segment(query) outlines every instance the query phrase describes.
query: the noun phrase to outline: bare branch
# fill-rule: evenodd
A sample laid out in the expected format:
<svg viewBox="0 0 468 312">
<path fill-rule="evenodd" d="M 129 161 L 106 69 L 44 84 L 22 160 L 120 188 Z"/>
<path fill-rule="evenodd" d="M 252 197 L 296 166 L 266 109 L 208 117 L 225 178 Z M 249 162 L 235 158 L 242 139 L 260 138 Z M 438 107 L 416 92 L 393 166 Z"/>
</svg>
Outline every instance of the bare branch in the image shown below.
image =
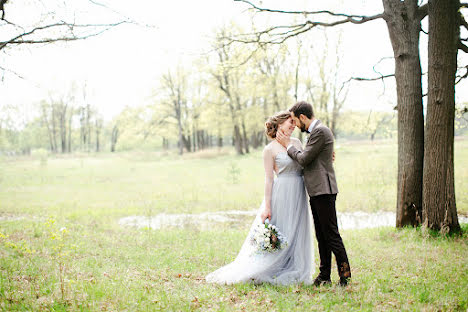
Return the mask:
<svg viewBox="0 0 468 312">
<path fill-rule="evenodd" d="M 465 69 L 465 74 L 463 75 L 458 75 L 456 76 L 457 80 L 456 80 L 455 84 L 457 84 L 463 79 L 467 78 L 468 76 L 468 65 L 464 66 L 466 67 L 460 67 L 457 69 Z"/>
<path fill-rule="evenodd" d="M 427 35 L 429 35 L 429 33 L 422 28 L 422 25 L 420 28 L 420 31 Z"/>
<path fill-rule="evenodd" d="M 371 17 L 370 16 L 360 15 L 353 15 L 342 13 L 335 13 L 328 10 L 312 11 L 291 11 L 279 10 L 264 8 L 259 7 L 255 5 L 250 1 L 244 0 L 233 0 L 237 2 L 242 2 L 247 4 L 251 6 L 251 7 L 259 12 L 263 12 L 278 13 L 286 14 L 305 15 L 305 16 L 310 15 L 317 15 L 324 14 L 335 17 L 346 17 L 352 19 L 354 19 L 357 23 L 361 20 L 367 19 Z M 379 14 L 379 17 L 381 17 L 382 14 Z"/>
<path fill-rule="evenodd" d="M 234 38 L 229 38 L 235 42 L 247 43 L 270 44 L 281 44 L 290 38 L 297 36 L 310 30 L 318 26 L 327 27 L 331 27 L 347 23 L 361 24 L 369 21 L 377 19 L 383 16 L 380 14 L 359 21 L 349 18 L 344 19 L 333 22 L 318 22 L 309 20 L 304 23 L 286 26 L 284 25 L 271 27 L 265 30 L 253 33 L 247 34 L 243 34 L 242 37 Z M 261 39 L 266 35 L 272 39 L 264 40 Z M 255 37 L 252 39 L 242 39 L 243 36 L 249 38 L 249 36 Z M 283 30 L 278 32 L 277 30 Z M 242 1 L 240 0 L 234 0 L 237 1 Z"/>
<path fill-rule="evenodd" d="M 112 8 L 105 4 L 99 2 L 95 0 L 87 0 L 90 2 L 95 5 L 100 6 L 106 9 L 107 10 L 112 12 L 117 15 L 122 17 L 129 23 L 131 23 L 140 26 L 151 28 L 156 28 L 156 26 L 147 24 L 143 24 L 118 11 Z"/>
<path fill-rule="evenodd" d="M 467 46 L 460 41 L 458 43 L 458 49 L 462 50 L 463 52 L 468 53 L 468 46 Z"/>
<path fill-rule="evenodd" d="M 340 93 L 342 91 L 347 84 L 354 80 L 357 81 L 373 81 L 382 80 L 384 91 L 385 93 L 385 86 L 384 79 L 395 76 L 395 74 L 391 74 L 385 75 L 381 74 L 377 69 L 376 71 L 376 66 L 380 64 L 383 61 L 389 59 L 394 59 L 394 57 L 383 57 L 373 66 L 373 70 L 377 75 L 378 73 L 379 77 L 370 78 L 360 77 L 352 77 L 350 78 L 346 81 L 344 81 L 340 89 Z"/>
<path fill-rule="evenodd" d="M 239 37 L 233 39 L 233 41 L 244 43 L 271 44 L 280 44 L 292 37 L 294 37 L 306 32 L 317 26 L 324 27 L 332 27 L 346 23 L 361 24 L 384 17 L 383 13 L 371 16 L 346 14 L 342 13 L 335 13 L 327 10 L 315 11 L 288 11 L 263 8 L 258 6 L 247 0 L 234 0 L 234 1 L 246 3 L 254 10 L 258 12 L 265 12 L 287 14 L 298 14 L 306 16 L 312 15 L 316 16 L 321 15 L 327 15 L 328 17 L 339 18 L 329 22 L 308 20 L 303 23 L 287 26 L 276 26 L 257 32 L 249 34 L 245 34 Z M 263 37 L 268 37 L 267 39 L 263 39 Z"/>
<path fill-rule="evenodd" d="M 460 13 L 460 24 L 466 28 L 468 31 L 468 24 L 466 20 L 465 20 L 463 15 Z"/>
<path fill-rule="evenodd" d="M 127 23 L 126 21 L 122 21 L 112 24 L 75 24 L 63 22 L 57 23 L 36 27 L 29 31 L 20 34 L 6 41 L 0 42 L 0 50 L 4 49 L 7 45 L 14 44 L 31 44 L 48 43 L 60 41 L 68 41 L 81 40 L 102 34 L 104 32 L 112 28 L 122 24 Z M 59 29 L 62 28 L 66 28 L 70 35 L 66 36 L 57 36 L 52 38 L 32 39 L 27 39 L 27 37 L 32 35 L 43 30 L 50 29 Z M 73 33 L 74 28 L 105 28 L 100 30 L 93 33 L 84 35 L 78 36 Z"/>
<path fill-rule="evenodd" d="M 2 81 L 4 81 L 4 72 L 8 72 L 12 73 L 13 74 L 19 78 L 25 80 L 25 78 L 16 72 L 10 69 L 2 67 L 1 65 L 0 67 L 0 71 L 2 71 L 3 73 L 1 80 Z"/>
<path fill-rule="evenodd" d="M 379 77 L 370 78 L 360 77 L 352 77 L 348 79 L 348 80 L 344 82 L 347 83 L 353 80 L 360 81 L 373 81 L 382 80 L 386 78 L 393 77 L 396 75 L 394 74 L 390 74 L 388 75 L 382 75 Z"/>
</svg>

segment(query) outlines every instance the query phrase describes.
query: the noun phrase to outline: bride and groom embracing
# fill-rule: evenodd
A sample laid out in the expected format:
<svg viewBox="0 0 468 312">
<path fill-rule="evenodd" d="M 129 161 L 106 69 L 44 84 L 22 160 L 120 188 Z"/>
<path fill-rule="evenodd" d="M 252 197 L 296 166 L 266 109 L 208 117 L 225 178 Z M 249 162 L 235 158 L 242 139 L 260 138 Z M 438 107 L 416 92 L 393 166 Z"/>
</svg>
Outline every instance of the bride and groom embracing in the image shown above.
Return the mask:
<svg viewBox="0 0 468 312">
<path fill-rule="evenodd" d="M 265 147 L 263 154 L 265 173 L 265 196 L 248 236 L 235 260 L 231 263 L 207 275 L 206 282 L 229 284 L 244 282 L 281 284 L 285 285 L 297 283 L 312 284 L 318 286 L 330 283 L 332 253 L 335 255 L 341 286 L 346 286 L 351 278 L 351 273 L 346 251 L 338 230 L 335 203 L 338 191 L 333 166 L 333 152 L 334 140 L 332 132 L 314 116 L 312 105 L 305 102 L 298 102 L 287 111 L 278 113 L 270 117 L 265 124 L 266 134 L 272 141 Z M 288 240 L 287 246 L 273 253 L 258 253 L 250 240 L 258 225 L 267 219 L 276 226 Z M 320 274 L 312 281 L 314 270 L 314 256 L 311 235 L 311 215 L 312 214 L 320 258 Z M 298 139 L 290 137 L 296 126 L 303 132 L 308 132 L 309 136 L 304 148 Z M 310 209 L 309 211 L 307 196 L 309 197 Z"/>
</svg>

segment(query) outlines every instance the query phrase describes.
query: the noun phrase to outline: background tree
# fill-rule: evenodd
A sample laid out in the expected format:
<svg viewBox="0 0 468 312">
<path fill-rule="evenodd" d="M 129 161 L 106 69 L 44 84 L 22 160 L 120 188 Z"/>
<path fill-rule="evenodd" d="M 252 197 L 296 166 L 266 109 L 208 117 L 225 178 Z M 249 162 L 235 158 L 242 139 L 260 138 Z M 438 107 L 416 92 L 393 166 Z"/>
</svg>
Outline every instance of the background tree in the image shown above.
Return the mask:
<svg viewBox="0 0 468 312">
<path fill-rule="evenodd" d="M 233 130 L 233 141 L 237 154 L 241 155 L 248 152 L 248 143 L 245 126 L 245 116 L 242 110 L 245 106 L 246 101 L 243 97 L 242 88 L 244 69 L 246 54 L 240 47 L 234 44 L 227 44 L 226 39 L 229 35 L 226 29 L 222 29 L 217 35 L 214 45 L 216 52 L 216 56 L 213 61 L 214 66 L 210 71 L 224 97 L 229 109 Z"/>
<path fill-rule="evenodd" d="M 454 148 L 455 90 L 455 83 L 457 68 L 457 54 L 460 38 L 460 15 L 459 10 L 460 4 L 459 0 L 430 0 L 428 8 L 429 20 L 429 39 L 428 96 L 426 130 L 426 141 L 424 153 L 423 204 L 424 225 L 428 228 L 446 233 L 459 231 L 460 227 L 458 221 L 455 196 L 454 181 Z"/>
<path fill-rule="evenodd" d="M 188 79 L 187 74 L 179 67 L 174 74 L 169 71 L 168 73 L 162 76 L 162 87 L 167 95 L 167 104 L 172 108 L 172 117 L 176 120 L 179 142 L 179 154 L 182 155 L 184 148 L 189 152 L 191 151 L 191 144 L 190 127 L 188 123 L 189 110 L 187 96 L 188 91 L 187 88 Z"/>
</svg>

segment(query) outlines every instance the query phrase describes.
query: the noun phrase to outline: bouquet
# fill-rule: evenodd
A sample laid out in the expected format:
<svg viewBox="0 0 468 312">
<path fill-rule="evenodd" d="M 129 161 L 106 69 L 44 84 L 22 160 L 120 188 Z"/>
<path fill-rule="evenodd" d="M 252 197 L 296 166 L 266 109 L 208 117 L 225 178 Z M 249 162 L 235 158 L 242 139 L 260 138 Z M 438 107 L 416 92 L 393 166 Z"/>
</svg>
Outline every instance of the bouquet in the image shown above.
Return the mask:
<svg viewBox="0 0 468 312">
<path fill-rule="evenodd" d="M 266 219 L 264 224 L 260 223 L 254 229 L 251 238 L 251 243 L 256 247 L 256 251 L 260 253 L 263 252 L 274 252 L 283 249 L 288 243 L 286 238 L 279 230 L 275 225 L 270 224 L 268 219 Z"/>
</svg>

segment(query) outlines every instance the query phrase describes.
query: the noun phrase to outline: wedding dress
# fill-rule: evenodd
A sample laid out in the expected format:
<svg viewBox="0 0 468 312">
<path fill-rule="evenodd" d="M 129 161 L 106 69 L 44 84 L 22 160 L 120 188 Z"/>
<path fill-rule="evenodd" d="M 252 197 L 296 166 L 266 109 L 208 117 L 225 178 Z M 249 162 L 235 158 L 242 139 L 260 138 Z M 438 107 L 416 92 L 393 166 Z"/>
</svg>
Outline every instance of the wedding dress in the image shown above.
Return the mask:
<svg viewBox="0 0 468 312">
<path fill-rule="evenodd" d="M 275 156 L 275 161 L 278 172 L 273 184 L 271 203 L 271 219 L 270 223 L 276 225 L 279 230 L 287 238 L 288 244 L 284 249 L 271 253 L 258 253 L 252 244 L 250 238 L 256 225 L 261 222 L 260 215 L 264 208 L 264 201 L 260 207 L 256 217 L 236 259 L 232 262 L 207 275 L 205 280 L 210 283 L 229 284 L 244 282 L 260 283 L 265 282 L 285 285 L 299 283 L 311 284 L 314 271 L 314 263 L 311 228 L 311 213 L 308 204 L 308 197 L 304 185 L 302 174 L 302 168 L 283 151 Z"/>
</svg>

